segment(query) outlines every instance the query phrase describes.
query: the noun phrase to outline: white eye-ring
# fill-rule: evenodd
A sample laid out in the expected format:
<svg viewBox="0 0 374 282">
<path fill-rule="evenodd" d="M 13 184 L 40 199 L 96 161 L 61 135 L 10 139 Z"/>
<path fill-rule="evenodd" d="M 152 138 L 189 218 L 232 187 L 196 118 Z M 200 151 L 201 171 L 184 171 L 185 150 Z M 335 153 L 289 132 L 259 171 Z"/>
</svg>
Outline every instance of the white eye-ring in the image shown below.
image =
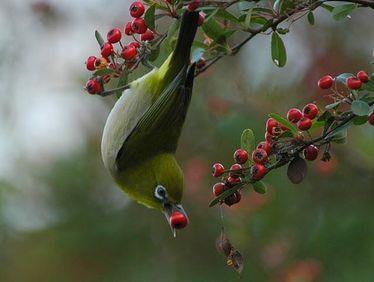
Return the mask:
<svg viewBox="0 0 374 282">
<path fill-rule="evenodd" d="M 167 192 L 165 188 L 163 186 L 159 185 L 157 186 L 156 186 L 154 194 L 155 198 L 156 198 L 161 201 L 165 201 L 167 198 Z"/>
</svg>

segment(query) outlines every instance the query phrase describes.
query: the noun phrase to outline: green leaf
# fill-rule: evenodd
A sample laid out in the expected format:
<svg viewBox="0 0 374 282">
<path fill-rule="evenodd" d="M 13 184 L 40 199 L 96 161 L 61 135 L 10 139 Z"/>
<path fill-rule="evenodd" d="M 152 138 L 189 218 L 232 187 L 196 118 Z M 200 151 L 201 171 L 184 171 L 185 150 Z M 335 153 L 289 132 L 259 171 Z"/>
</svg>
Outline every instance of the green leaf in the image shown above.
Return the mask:
<svg viewBox="0 0 374 282">
<path fill-rule="evenodd" d="M 253 131 L 250 129 L 245 129 L 242 134 L 241 137 L 241 148 L 245 150 L 249 153 L 251 153 L 255 148 L 255 137 Z"/>
<path fill-rule="evenodd" d="M 374 81 L 371 80 L 369 81 L 366 83 L 365 82 L 361 88 L 361 90 L 365 90 L 367 91 L 374 92 Z"/>
<path fill-rule="evenodd" d="M 341 100 L 338 101 L 325 106 L 326 109 L 329 110 L 333 109 L 340 105 L 343 101 Z"/>
<path fill-rule="evenodd" d="M 144 19 L 148 28 L 152 30 L 156 29 L 155 28 L 155 14 L 156 6 L 157 5 L 153 4 L 146 10 L 144 17 Z"/>
<path fill-rule="evenodd" d="M 340 5 L 333 8 L 332 14 L 333 18 L 338 21 L 344 19 L 348 17 L 349 15 L 357 6 L 356 4 L 343 4 L 345 5 Z"/>
<path fill-rule="evenodd" d="M 115 71 L 114 70 L 109 68 L 105 68 L 107 69 L 102 69 L 98 70 L 92 74 L 95 76 L 102 76 L 106 75 L 111 74 Z"/>
<path fill-rule="evenodd" d="M 352 121 L 354 125 L 360 125 L 365 124 L 368 120 L 368 116 L 358 116 L 354 117 Z"/>
<path fill-rule="evenodd" d="M 172 51 L 173 47 L 173 45 L 172 47 L 175 37 L 176 33 L 178 30 L 180 23 L 180 21 L 176 20 L 169 26 L 169 28 L 167 34 L 167 36 L 165 40 L 165 46 L 166 46 L 168 51 Z"/>
<path fill-rule="evenodd" d="M 317 120 L 313 120 L 311 128 L 312 129 L 320 128 L 324 126 L 326 122 L 323 120 L 321 121 Z"/>
<path fill-rule="evenodd" d="M 320 6 L 326 10 L 331 13 L 334 9 L 334 7 L 330 5 L 326 4 L 323 4 Z"/>
<path fill-rule="evenodd" d="M 121 87 L 126 85 L 128 81 L 128 73 L 124 71 L 122 75 L 120 77 L 117 84 L 117 87 Z M 118 90 L 116 94 L 116 95 L 118 98 L 122 95 L 123 91 L 124 90 Z"/>
<path fill-rule="evenodd" d="M 289 29 L 287 28 L 277 28 L 277 31 L 278 33 L 283 35 L 288 33 L 289 31 Z"/>
<path fill-rule="evenodd" d="M 339 144 L 345 144 L 347 141 L 347 128 L 344 129 L 340 131 L 336 134 L 334 136 L 331 140 L 331 142 L 333 142 Z"/>
<path fill-rule="evenodd" d="M 275 113 L 270 113 L 269 116 L 270 117 L 274 119 L 284 126 L 288 128 L 294 136 L 297 132 L 297 129 L 286 119 L 279 115 Z"/>
<path fill-rule="evenodd" d="M 150 62 L 154 62 L 158 57 L 160 53 L 160 46 L 158 46 L 154 49 L 151 49 L 151 51 L 148 57 L 148 59 Z"/>
<path fill-rule="evenodd" d="M 276 0 L 273 5 L 273 10 L 277 11 L 279 13 L 281 10 L 281 5 L 283 0 Z"/>
<path fill-rule="evenodd" d="M 249 28 L 251 23 L 252 11 L 252 9 L 250 9 L 246 12 L 244 24 L 246 28 Z"/>
<path fill-rule="evenodd" d="M 341 133 L 339 132 L 346 130 L 350 125 L 351 127 L 352 121 L 350 121 L 336 129 L 332 129 L 334 130 L 326 136 L 327 140 L 329 138 L 331 138 L 339 134 Z M 339 125 L 338 123 L 337 125 L 333 127 L 336 128 L 336 126 L 340 126 Z"/>
<path fill-rule="evenodd" d="M 96 30 L 95 31 L 95 36 L 98 43 L 100 47 L 101 48 L 104 44 L 105 42 L 100 33 Z"/>
<path fill-rule="evenodd" d="M 356 100 L 352 102 L 351 109 L 354 114 L 358 116 L 366 116 L 369 114 L 370 108 L 369 104 L 361 100 Z"/>
<path fill-rule="evenodd" d="M 315 19 L 314 15 L 312 11 L 310 11 L 307 16 L 308 21 L 310 25 L 314 25 L 315 23 Z"/>
<path fill-rule="evenodd" d="M 279 67 L 283 67 L 286 64 L 287 58 L 286 50 L 282 39 L 281 38 L 277 33 L 278 32 L 273 32 L 271 40 L 271 53 L 273 62 Z"/>
<path fill-rule="evenodd" d="M 253 186 L 254 191 L 255 191 L 260 194 L 265 194 L 267 192 L 267 188 L 265 184 L 261 181 L 258 181 L 252 184 Z"/>
<path fill-rule="evenodd" d="M 225 37 L 225 31 L 215 19 L 211 18 L 209 20 L 205 21 L 204 25 L 202 27 L 203 31 L 211 38 L 215 41 L 219 41 L 223 38 Z"/>
<path fill-rule="evenodd" d="M 238 18 L 236 16 L 224 9 L 220 9 L 216 12 L 215 16 L 221 18 L 225 19 L 231 22 L 239 24 L 240 22 Z"/>
<path fill-rule="evenodd" d="M 347 78 L 352 77 L 354 77 L 354 74 L 350 73 L 343 73 L 339 75 L 334 79 L 338 82 L 345 84 Z"/>
</svg>

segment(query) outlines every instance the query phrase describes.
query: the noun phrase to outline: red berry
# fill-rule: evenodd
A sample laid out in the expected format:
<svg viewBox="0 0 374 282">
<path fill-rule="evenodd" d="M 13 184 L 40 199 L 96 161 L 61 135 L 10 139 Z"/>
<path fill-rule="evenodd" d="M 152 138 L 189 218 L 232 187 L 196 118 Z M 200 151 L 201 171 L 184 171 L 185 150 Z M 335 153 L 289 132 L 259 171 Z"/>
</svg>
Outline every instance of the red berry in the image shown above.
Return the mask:
<svg viewBox="0 0 374 282">
<path fill-rule="evenodd" d="M 294 108 L 290 109 L 287 113 L 287 118 L 290 122 L 295 123 L 297 123 L 302 117 L 303 116 L 301 111 L 300 110 L 296 108 Z"/>
<path fill-rule="evenodd" d="M 374 125 L 374 113 L 371 113 L 368 117 L 368 122 L 372 125 Z"/>
<path fill-rule="evenodd" d="M 198 26 L 200 26 L 204 24 L 205 20 L 205 14 L 201 12 L 199 14 L 198 22 Z"/>
<path fill-rule="evenodd" d="M 140 47 L 140 43 L 139 43 L 135 41 L 130 43 L 129 42 L 129 46 L 134 46 L 135 48 L 139 48 Z"/>
<path fill-rule="evenodd" d="M 327 76 L 323 76 L 318 82 L 318 86 L 322 89 L 328 89 L 332 86 L 334 79 L 329 75 L 325 75 Z"/>
<path fill-rule="evenodd" d="M 223 175 L 224 171 L 225 170 L 223 165 L 219 163 L 215 163 L 212 167 L 212 173 L 213 177 L 218 177 L 222 175 Z"/>
<path fill-rule="evenodd" d="M 92 71 L 96 70 L 95 69 L 95 62 L 97 58 L 95 56 L 91 56 L 87 58 L 86 62 L 86 66 L 87 70 Z"/>
<path fill-rule="evenodd" d="M 148 29 L 145 33 L 141 34 L 140 39 L 142 41 L 152 41 L 154 38 L 154 33 L 150 30 Z"/>
<path fill-rule="evenodd" d="M 246 150 L 242 149 L 237 149 L 234 153 L 234 160 L 239 164 L 244 164 L 248 159 L 248 154 Z"/>
<path fill-rule="evenodd" d="M 226 205 L 231 206 L 238 203 L 241 199 L 241 195 L 239 191 L 237 191 L 231 195 L 227 197 L 226 197 L 224 201 Z"/>
<path fill-rule="evenodd" d="M 315 146 L 313 145 L 309 145 L 309 146 L 305 148 L 303 152 L 305 159 L 311 161 L 315 160 L 318 156 L 319 149 Z"/>
<path fill-rule="evenodd" d="M 124 31 L 126 35 L 133 35 L 134 33 L 133 29 L 132 28 L 132 24 L 133 23 L 129 22 L 125 25 Z"/>
<path fill-rule="evenodd" d="M 226 181 L 228 185 L 232 186 L 236 186 L 234 185 L 241 183 L 242 179 L 239 177 L 235 177 L 229 176 L 231 177 L 228 177 Z"/>
<path fill-rule="evenodd" d="M 361 82 L 365 83 L 369 81 L 369 79 L 368 74 L 364 71 L 360 71 L 357 73 L 357 77 Z"/>
<path fill-rule="evenodd" d="M 306 117 L 310 119 L 314 119 L 317 115 L 318 113 L 318 109 L 316 105 L 312 103 L 308 103 L 303 109 L 303 113 L 304 117 Z"/>
<path fill-rule="evenodd" d="M 346 79 L 346 84 L 348 88 L 355 90 L 359 89 L 362 85 L 362 82 L 358 79 L 354 77 L 350 77 Z"/>
<path fill-rule="evenodd" d="M 186 216 L 182 213 L 178 211 L 174 211 L 170 217 L 170 224 L 172 228 L 177 229 L 181 229 L 187 226 L 188 222 L 188 220 Z"/>
<path fill-rule="evenodd" d="M 230 167 L 230 171 L 229 176 L 231 177 L 238 178 L 242 173 L 242 166 L 239 164 L 235 164 Z"/>
<path fill-rule="evenodd" d="M 259 180 L 263 178 L 265 176 L 266 172 L 266 168 L 261 164 L 255 163 L 251 168 L 251 174 L 253 179 L 255 180 Z"/>
<path fill-rule="evenodd" d="M 121 39 L 121 30 L 117 28 L 113 28 L 115 29 L 110 30 L 107 35 L 107 39 L 109 43 L 116 43 L 120 41 Z"/>
<path fill-rule="evenodd" d="M 271 144 L 267 141 L 263 141 L 261 142 L 257 145 L 257 149 L 262 149 L 266 151 L 267 155 L 270 155 L 272 148 Z"/>
<path fill-rule="evenodd" d="M 213 187 L 213 192 L 214 196 L 218 197 L 223 192 L 225 191 L 227 187 L 224 183 L 220 182 L 218 183 L 216 183 Z"/>
<path fill-rule="evenodd" d="M 279 125 L 274 127 L 273 126 L 271 133 L 271 135 L 275 136 L 279 136 L 283 134 L 284 132 L 283 128 L 284 128 L 283 126 Z"/>
<path fill-rule="evenodd" d="M 255 163 L 259 163 L 262 164 L 267 162 L 267 152 L 263 149 L 258 149 L 258 148 L 254 150 L 252 154 L 252 159 Z"/>
<path fill-rule="evenodd" d="M 88 81 L 87 81 L 86 85 L 85 89 L 86 87 L 87 92 L 91 94 L 95 94 L 99 93 L 101 89 L 101 85 L 100 84 L 97 80 L 92 79 Z"/>
<path fill-rule="evenodd" d="M 303 131 L 310 129 L 310 128 L 312 125 L 312 120 L 306 117 L 302 117 L 304 118 L 301 118 L 299 122 L 297 124 L 298 129 L 302 130 Z"/>
<path fill-rule="evenodd" d="M 137 1 L 132 3 L 129 9 L 130 13 L 131 16 L 135 18 L 139 18 L 143 15 L 145 10 L 144 5 L 140 2 Z"/>
<path fill-rule="evenodd" d="M 101 58 L 97 58 L 95 61 L 94 66 L 95 64 L 95 69 L 103 69 L 107 67 L 108 65 L 108 60 L 106 58 L 102 57 Z"/>
<path fill-rule="evenodd" d="M 101 55 L 104 57 L 108 57 L 113 54 L 114 50 L 113 51 L 113 47 L 111 43 L 105 42 L 107 43 L 104 43 L 101 49 Z"/>
<path fill-rule="evenodd" d="M 135 58 L 137 54 L 137 48 L 132 45 L 128 45 L 123 48 L 121 53 L 121 57 L 126 60 L 131 60 Z"/>
<path fill-rule="evenodd" d="M 270 143 L 274 142 L 278 140 L 278 137 L 276 136 L 274 136 L 268 132 L 266 132 L 265 135 L 265 140 Z"/>
<path fill-rule="evenodd" d="M 266 131 L 270 134 L 272 134 L 273 130 L 273 128 L 279 126 L 279 124 L 275 119 L 271 118 L 269 118 L 266 123 Z"/>
<path fill-rule="evenodd" d="M 131 23 L 131 27 L 134 32 L 138 34 L 142 34 L 146 32 L 147 30 L 147 26 L 144 19 L 140 18 L 135 18 Z"/>
<path fill-rule="evenodd" d="M 200 5 L 200 1 L 198 0 L 194 0 L 190 2 L 187 7 L 187 10 L 191 12 L 195 11 Z"/>
</svg>

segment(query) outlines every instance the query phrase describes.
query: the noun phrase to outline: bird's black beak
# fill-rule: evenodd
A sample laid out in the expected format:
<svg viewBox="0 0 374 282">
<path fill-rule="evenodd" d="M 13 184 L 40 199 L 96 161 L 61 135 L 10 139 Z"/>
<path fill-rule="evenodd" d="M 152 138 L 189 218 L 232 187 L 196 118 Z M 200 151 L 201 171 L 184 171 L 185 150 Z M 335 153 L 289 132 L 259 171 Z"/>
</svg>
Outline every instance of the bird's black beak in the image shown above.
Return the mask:
<svg viewBox="0 0 374 282">
<path fill-rule="evenodd" d="M 182 214 L 183 214 L 187 221 L 188 223 L 188 217 L 184 209 L 181 204 L 172 203 L 168 202 L 169 203 L 164 203 L 164 208 L 163 212 L 170 227 L 172 232 L 173 236 L 176 237 L 176 231 L 178 229 L 171 225 L 171 217 L 173 213 L 178 212 Z"/>
</svg>

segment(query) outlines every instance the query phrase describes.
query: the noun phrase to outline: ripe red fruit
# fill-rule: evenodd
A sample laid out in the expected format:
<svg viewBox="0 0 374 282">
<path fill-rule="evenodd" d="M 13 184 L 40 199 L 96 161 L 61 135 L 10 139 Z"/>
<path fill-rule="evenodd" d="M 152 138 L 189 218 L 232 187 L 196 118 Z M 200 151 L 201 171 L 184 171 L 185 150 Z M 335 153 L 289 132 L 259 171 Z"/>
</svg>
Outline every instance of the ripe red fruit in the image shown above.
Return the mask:
<svg viewBox="0 0 374 282">
<path fill-rule="evenodd" d="M 346 83 L 347 87 L 353 90 L 357 90 L 358 89 L 362 86 L 362 82 L 358 79 L 354 77 L 350 77 L 346 79 Z"/>
<path fill-rule="evenodd" d="M 131 60 L 135 58 L 137 54 L 137 48 L 132 45 L 128 45 L 123 48 L 121 53 L 121 57 L 126 60 Z"/>
<path fill-rule="evenodd" d="M 145 33 L 141 34 L 140 39 L 142 41 L 152 41 L 154 38 L 154 33 L 150 30 L 148 29 Z"/>
<path fill-rule="evenodd" d="M 219 163 L 215 163 L 212 167 L 212 173 L 213 177 L 217 177 L 221 176 L 224 172 L 224 170 L 225 170 L 223 165 Z"/>
<path fill-rule="evenodd" d="M 284 132 L 283 128 L 286 128 L 280 125 L 277 126 L 273 127 L 272 130 L 271 135 L 276 136 L 281 136 Z"/>
<path fill-rule="evenodd" d="M 248 159 L 248 154 L 246 150 L 242 149 L 237 149 L 234 153 L 234 160 L 239 164 L 244 164 Z"/>
<path fill-rule="evenodd" d="M 360 71 L 357 73 L 357 77 L 361 82 L 365 83 L 369 81 L 369 79 L 368 74 L 364 71 Z"/>
<path fill-rule="evenodd" d="M 227 197 L 226 197 L 224 201 L 226 205 L 231 206 L 240 202 L 241 198 L 241 195 L 239 191 L 237 191 L 231 195 Z"/>
<path fill-rule="evenodd" d="M 200 26 L 204 24 L 205 20 L 205 14 L 201 12 L 199 14 L 198 22 L 198 26 Z"/>
<path fill-rule="evenodd" d="M 107 35 L 107 38 L 108 42 L 113 44 L 119 42 L 121 39 L 122 33 L 121 35 L 121 30 L 117 28 L 113 28 L 115 29 L 110 30 Z"/>
<path fill-rule="evenodd" d="M 139 18 L 143 15 L 145 10 L 144 5 L 140 2 L 137 1 L 132 3 L 129 9 L 130 13 L 131 16 L 135 18 Z"/>
<path fill-rule="evenodd" d="M 104 43 L 101 49 L 101 55 L 104 57 L 108 57 L 113 54 L 114 50 L 113 51 L 113 47 L 111 43 L 105 42 L 107 43 Z"/>
<path fill-rule="evenodd" d="M 187 7 L 187 10 L 191 12 L 195 11 L 200 5 L 200 1 L 198 0 L 194 0 L 190 2 Z"/>
<path fill-rule="evenodd" d="M 297 124 L 298 129 L 299 129 L 303 131 L 310 129 L 310 128 L 312 125 L 312 120 L 306 117 L 303 117 Z"/>
<path fill-rule="evenodd" d="M 267 141 L 263 141 L 261 142 L 257 145 L 257 149 L 262 149 L 266 151 L 267 155 L 270 155 L 271 151 L 272 148 L 270 143 Z"/>
<path fill-rule="evenodd" d="M 230 171 L 229 176 L 234 178 L 238 178 L 242 173 L 242 166 L 239 164 L 234 164 L 230 167 Z"/>
<path fill-rule="evenodd" d="M 266 132 L 265 135 L 265 140 L 270 143 L 274 142 L 278 140 L 278 137 L 276 136 L 274 136 L 268 132 Z"/>
<path fill-rule="evenodd" d="M 268 159 L 267 158 L 267 152 L 263 149 L 258 149 L 258 148 L 254 150 L 252 154 L 252 160 L 256 163 L 262 164 L 266 163 Z"/>
<path fill-rule="evenodd" d="M 320 80 L 319 78 L 318 84 L 318 88 L 319 87 L 322 89 L 328 89 L 332 86 L 334 79 L 329 75 L 325 75 L 327 76 L 323 76 Z"/>
<path fill-rule="evenodd" d="M 132 28 L 132 24 L 133 23 L 129 22 L 125 25 L 124 31 L 126 35 L 133 35 L 134 33 L 133 29 Z"/>
<path fill-rule="evenodd" d="M 130 43 L 129 42 L 129 46 L 134 46 L 135 48 L 139 48 L 140 47 L 140 43 L 139 43 L 135 41 Z"/>
<path fill-rule="evenodd" d="M 269 118 L 266 123 L 266 131 L 270 134 L 272 134 L 273 130 L 273 128 L 279 126 L 279 124 L 275 119 L 271 118 Z"/>
<path fill-rule="evenodd" d="M 313 145 L 309 145 L 309 146 L 305 148 L 303 152 L 305 159 L 311 161 L 315 160 L 318 156 L 319 149 L 315 146 Z"/>
<path fill-rule="evenodd" d="M 200 69 L 204 67 L 205 67 L 206 63 L 206 59 L 202 57 L 197 61 L 196 66 L 199 70 Z"/>
<path fill-rule="evenodd" d="M 85 63 L 86 65 L 87 70 L 92 71 L 96 70 L 95 69 L 95 62 L 97 58 L 95 56 L 91 56 L 89 57 L 88 57 Z"/>
<path fill-rule="evenodd" d="M 187 226 L 188 222 L 188 220 L 186 216 L 182 213 L 178 211 L 174 211 L 170 217 L 170 224 L 172 228 L 177 229 L 181 229 Z"/>
<path fill-rule="evenodd" d="M 301 111 L 299 109 L 295 108 L 291 108 L 287 113 L 287 118 L 290 122 L 295 123 L 297 123 L 302 117 L 303 116 Z"/>
<path fill-rule="evenodd" d="M 99 82 L 93 79 L 89 80 L 88 80 L 86 84 L 86 87 L 85 87 L 88 93 L 92 94 L 96 94 L 100 92 L 101 88 L 101 86 Z"/>
<path fill-rule="evenodd" d="M 317 115 L 318 113 L 318 109 L 316 105 L 312 103 L 308 103 L 303 109 L 303 113 L 304 117 L 306 117 L 310 119 L 314 119 Z"/>
<path fill-rule="evenodd" d="M 108 65 L 108 60 L 106 58 L 102 57 L 101 58 L 97 58 L 94 63 L 95 67 L 95 69 L 102 69 L 107 67 Z"/>
<path fill-rule="evenodd" d="M 241 183 L 242 179 L 239 177 L 233 177 L 231 176 L 227 178 L 226 182 L 229 186 L 233 186 L 237 184 Z"/>
<path fill-rule="evenodd" d="M 255 163 L 251 168 L 251 174 L 253 179 L 255 180 L 259 180 L 263 178 L 265 176 L 266 172 L 266 168 L 261 164 Z"/>
<path fill-rule="evenodd" d="M 224 192 L 227 188 L 227 187 L 224 183 L 220 182 L 215 184 L 214 183 L 213 189 L 213 193 L 215 197 L 217 197 Z"/>
<path fill-rule="evenodd" d="M 368 117 L 368 122 L 372 125 L 374 125 L 374 113 L 371 113 Z"/>
<path fill-rule="evenodd" d="M 142 34 L 146 32 L 147 30 L 147 26 L 144 19 L 142 18 L 135 18 L 131 23 L 131 27 L 134 32 L 138 34 Z"/>
</svg>

